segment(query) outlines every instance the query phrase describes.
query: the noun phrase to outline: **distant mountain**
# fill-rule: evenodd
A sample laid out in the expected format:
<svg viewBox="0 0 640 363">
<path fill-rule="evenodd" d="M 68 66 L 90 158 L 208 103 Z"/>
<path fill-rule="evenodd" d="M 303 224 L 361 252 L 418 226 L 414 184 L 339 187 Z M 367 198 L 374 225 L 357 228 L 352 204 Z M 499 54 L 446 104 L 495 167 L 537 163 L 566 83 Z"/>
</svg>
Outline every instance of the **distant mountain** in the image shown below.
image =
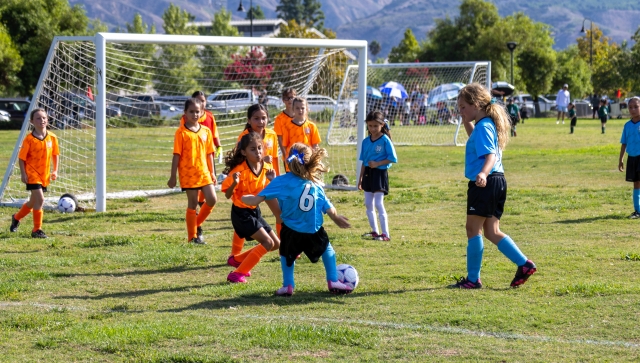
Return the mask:
<svg viewBox="0 0 640 363">
<path fill-rule="evenodd" d="M 377 40 L 382 46 L 381 56 L 387 55 L 391 48 L 399 43 L 406 28 L 410 27 L 419 41 L 425 39 L 427 32 L 434 26 L 436 18 L 455 17 L 458 13 L 459 0 L 320 0 L 326 17 L 325 26 L 335 30 L 339 38 Z M 580 30 L 584 18 L 592 19 L 595 25 L 603 29 L 604 33 L 619 43 L 630 38 L 640 25 L 640 2 L 636 0 L 541 0 L 533 1 L 493 0 L 502 16 L 521 11 L 533 19 L 551 25 L 556 42 L 555 49 L 562 49 L 571 44 L 581 35 Z M 162 32 L 162 14 L 169 4 L 173 3 L 195 15 L 197 21 L 206 21 L 212 19 L 212 14 L 223 6 L 232 10 L 235 18 L 244 18 L 247 14 L 237 12 L 239 0 L 69 0 L 73 4 L 83 4 L 89 17 L 99 19 L 108 24 L 110 28 L 124 27 L 127 22 L 131 22 L 136 11 L 141 14 L 145 22 L 156 24 L 158 32 Z M 276 17 L 275 9 L 279 0 L 253 0 L 253 5 L 260 5 L 267 17 Z M 249 8 L 249 1 L 243 0 L 244 7 Z M 585 25 L 589 28 L 589 20 Z"/>
</svg>

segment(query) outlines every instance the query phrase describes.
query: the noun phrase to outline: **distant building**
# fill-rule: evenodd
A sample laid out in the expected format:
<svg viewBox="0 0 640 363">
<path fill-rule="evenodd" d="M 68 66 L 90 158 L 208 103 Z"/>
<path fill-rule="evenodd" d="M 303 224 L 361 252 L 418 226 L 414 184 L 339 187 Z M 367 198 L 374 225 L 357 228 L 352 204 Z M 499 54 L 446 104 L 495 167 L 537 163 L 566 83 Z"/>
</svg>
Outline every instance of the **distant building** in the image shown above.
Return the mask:
<svg viewBox="0 0 640 363">
<path fill-rule="evenodd" d="M 287 21 L 280 19 L 253 19 L 253 37 L 274 37 L 278 35 L 280 31 L 280 27 L 283 25 L 287 25 Z M 251 33 L 251 24 L 250 20 L 231 20 L 229 25 L 236 27 L 241 34 L 242 32 L 244 36 L 249 36 Z M 192 22 L 187 25 L 197 27 L 200 34 L 204 34 L 211 30 L 212 24 L 209 20 L 209 22 Z"/>
</svg>

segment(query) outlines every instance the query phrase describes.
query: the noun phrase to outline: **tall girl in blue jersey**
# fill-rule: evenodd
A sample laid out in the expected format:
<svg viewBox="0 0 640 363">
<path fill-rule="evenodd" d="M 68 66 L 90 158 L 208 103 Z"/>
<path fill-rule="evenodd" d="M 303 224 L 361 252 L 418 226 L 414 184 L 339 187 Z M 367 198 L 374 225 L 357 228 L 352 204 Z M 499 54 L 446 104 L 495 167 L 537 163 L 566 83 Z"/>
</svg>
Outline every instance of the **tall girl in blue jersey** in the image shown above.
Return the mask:
<svg viewBox="0 0 640 363">
<path fill-rule="evenodd" d="M 248 205 L 257 205 L 266 199 L 267 201 L 277 199 L 281 210 L 282 227 L 280 237 L 281 242 L 280 246 L 281 264 L 283 272 L 283 287 L 276 291 L 276 295 L 283 296 L 291 296 L 295 287 L 294 278 L 294 269 L 297 256 L 304 252 L 312 263 L 316 263 L 321 257 L 325 268 L 329 292 L 335 293 L 349 293 L 353 290 L 348 286 L 338 281 L 335 252 L 323 227 L 323 216 L 325 212 L 340 228 L 349 228 L 350 224 L 344 216 L 338 215 L 336 210 L 327 198 L 322 187 L 322 174 L 328 171 L 321 160 L 328 155 L 325 149 L 314 150 L 309 146 L 302 143 L 295 143 L 290 148 L 290 156 L 286 159 L 290 172 L 277 177 L 256 196 L 247 194 L 242 197 L 242 202 Z"/>
<path fill-rule="evenodd" d="M 369 133 L 369 137 L 363 140 L 362 147 L 359 159 L 362 163 L 358 188 L 364 191 L 366 211 L 372 232 L 365 233 L 362 237 L 371 238 L 382 241 L 390 241 L 390 237 L 387 214 L 384 205 L 384 196 L 388 194 L 389 188 L 388 175 L 388 171 L 392 163 L 397 163 L 397 156 L 391 140 L 390 130 L 385 122 L 383 112 L 375 111 L 369 113 L 366 118 L 367 129 Z M 382 234 L 379 234 L 375 216 L 374 205 L 378 213 Z"/>
<path fill-rule="evenodd" d="M 631 118 L 624 126 L 621 138 L 621 145 L 618 168 L 620 172 L 624 171 L 624 163 L 623 158 L 626 151 L 628 156 L 627 160 L 626 181 L 633 183 L 633 198 L 634 212 L 628 217 L 631 219 L 636 219 L 640 218 L 640 97 L 634 96 L 628 102 L 628 108 Z"/>
<path fill-rule="evenodd" d="M 495 102 L 487 89 L 477 82 L 464 87 L 460 92 L 458 98 L 458 107 L 464 126 L 469 138 L 466 144 L 465 161 L 465 175 L 468 179 L 466 232 L 468 240 L 467 253 L 467 267 L 468 275 L 449 287 L 470 289 L 481 288 L 480 272 L 484 247 L 482 236 L 483 231 L 486 238 L 493 242 L 503 254 L 518 266 L 515 276 L 511 283 L 512 288 L 524 284 L 531 275 L 536 272 L 536 265 L 522 253 L 511 238 L 500 230 L 500 219 L 503 213 L 507 192 L 507 186 L 502 163 L 502 153 L 508 143 L 510 126 L 509 117 L 503 107 Z"/>
</svg>

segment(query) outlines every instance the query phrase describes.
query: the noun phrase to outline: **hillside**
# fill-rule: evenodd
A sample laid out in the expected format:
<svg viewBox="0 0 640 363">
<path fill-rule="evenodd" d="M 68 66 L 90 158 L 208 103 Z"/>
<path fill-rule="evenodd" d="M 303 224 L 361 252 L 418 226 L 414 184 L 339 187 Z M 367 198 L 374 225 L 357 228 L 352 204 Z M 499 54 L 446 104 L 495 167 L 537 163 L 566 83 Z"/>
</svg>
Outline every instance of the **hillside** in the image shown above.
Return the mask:
<svg viewBox="0 0 640 363">
<path fill-rule="evenodd" d="M 398 44 L 406 27 L 411 27 L 418 40 L 425 40 L 427 31 L 432 28 L 437 18 L 452 17 L 457 16 L 459 0 L 357 0 L 353 1 L 335 0 L 321 0 L 326 17 L 325 25 L 335 30 L 340 38 L 378 40 L 382 46 L 382 55 L 386 55 L 394 45 Z M 606 35 L 611 37 L 618 43 L 629 38 L 640 25 L 640 2 L 628 0 L 583 0 L 579 1 L 561 0 L 539 0 L 535 2 L 528 2 L 512 0 L 493 0 L 503 16 L 519 11 L 523 12 L 534 20 L 544 22 L 552 26 L 557 49 L 563 49 L 579 37 L 583 18 L 593 19 L 595 25 L 601 27 Z M 162 22 L 161 15 L 171 2 L 194 14 L 198 21 L 210 20 L 213 13 L 223 6 L 233 10 L 235 18 L 243 18 L 245 14 L 236 12 L 240 0 L 103 0 L 99 1 L 81 0 L 69 0 L 73 4 L 83 4 L 90 17 L 99 19 L 108 24 L 111 29 L 122 27 L 131 20 L 136 12 L 140 12 L 146 22 L 156 24 L 158 31 L 162 33 Z M 278 4 L 278 0 L 254 0 L 253 3 L 262 7 L 267 17 L 275 17 L 275 8 Z M 245 0 L 243 5 L 248 8 L 248 1 Z"/>
</svg>

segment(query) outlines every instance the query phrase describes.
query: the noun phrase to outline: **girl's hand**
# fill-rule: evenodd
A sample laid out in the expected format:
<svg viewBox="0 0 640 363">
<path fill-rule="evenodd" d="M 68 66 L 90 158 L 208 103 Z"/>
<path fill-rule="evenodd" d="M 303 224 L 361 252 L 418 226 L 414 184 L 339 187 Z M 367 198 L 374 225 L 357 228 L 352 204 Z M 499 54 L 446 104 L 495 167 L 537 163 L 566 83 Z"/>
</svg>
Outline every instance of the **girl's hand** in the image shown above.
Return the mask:
<svg viewBox="0 0 640 363">
<path fill-rule="evenodd" d="M 477 175 L 476 179 L 476 183 L 475 184 L 479 187 L 486 187 L 487 179 L 486 181 L 487 175 L 482 172 L 481 172 Z"/>
<path fill-rule="evenodd" d="M 176 185 L 176 178 L 174 175 L 172 178 L 171 176 L 167 183 L 168 187 L 170 188 L 174 188 Z"/>
<path fill-rule="evenodd" d="M 58 175 L 57 172 L 58 171 L 53 171 L 50 176 L 50 178 L 53 182 L 54 181 L 56 180 Z"/>
<path fill-rule="evenodd" d="M 341 215 L 337 215 L 333 218 L 332 219 L 336 225 L 337 225 L 341 228 L 350 228 L 351 226 L 346 217 Z"/>
<path fill-rule="evenodd" d="M 377 168 L 377 166 L 381 165 L 378 162 L 371 160 L 373 161 L 369 161 L 368 166 L 371 168 Z"/>
<path fill-rule="evenodd" d="M 21 179 L 22 183 L 27 184 L 28 184 L 28 178 L 26 174 L 22 173 L 21 175 Z"/>
<path fill-rule="evenodd" d="M 358 190 L 363 190 L 362 185 L 362 181 L 361 179 L 358 183 L 357 188 L 358 186 Z"/>
<path fill-rule="evenodd" d="M 211 173 L 212 181 L 214 186 L 217 185 L 217 179 L 215 174 L 213 173 Z"/>
<path fill-rule="evenodd" d="M 266 176 L 269 181 L 272 181 L 276 176 L 276 174 L 275 170 L 271 169 L 266 172 Z"/>
<path fill-rule="evenodd" d="M 624 170 L 624 165 L 623 161 L 620 161 L 619 164 L 618 168 L 620 172 L 623 172 Z"/>
<path fill-rule="evenodd" d="M 273 159 L 271 155 L 266 155 L 268 156 L 264 156 L 263 159 L 264 162 L 271 163 L 273 162 Z"/>
<path fill-rule="evenodd" d="M 240 172 L 237 172 L 233 174 L 233 179 L 235 184 L 238 184 L 239 182 Z"/>
</svg>

